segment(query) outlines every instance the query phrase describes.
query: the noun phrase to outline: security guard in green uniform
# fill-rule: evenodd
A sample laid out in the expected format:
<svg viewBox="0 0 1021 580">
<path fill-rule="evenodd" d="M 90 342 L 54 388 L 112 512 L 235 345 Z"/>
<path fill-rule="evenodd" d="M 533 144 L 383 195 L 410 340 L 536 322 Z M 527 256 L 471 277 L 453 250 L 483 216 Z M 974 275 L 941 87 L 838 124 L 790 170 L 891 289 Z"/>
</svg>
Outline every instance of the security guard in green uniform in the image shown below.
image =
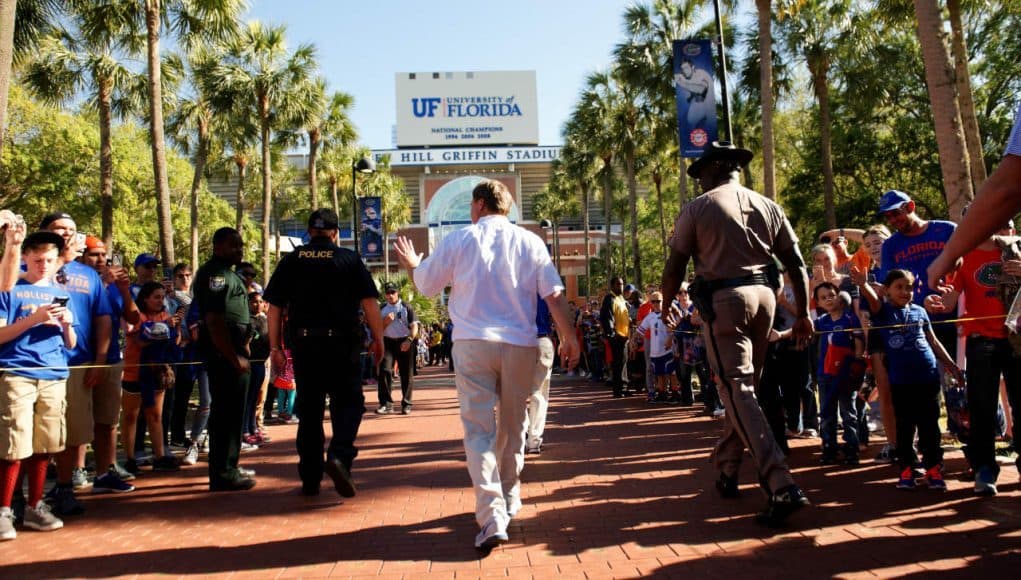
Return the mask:
<svg viewBox="0 0 1021 580">
<path fill-rule="evenodd" d="M 304 495 L 317 495 L 324 472 L 330 476 L 338 493 L 343 497 L 353 497 L 356 492 L 350 469 L 358 450 L 354 444 L 365 409 L 359 361 L 363 337 L 358 310 L 363 310 L 373 338 L 372 349 L 378 362 L 383 354 L 383 328 L 376 285 L 356 252 L 337 247 L 338 217 L 330 209 L 319 209 L 311 214 L 308 224 L 309 244 L 300 247 L 281 259 L 265 290 L 265 299 L 270 304 L 269 329 L 272 362 L 275 369 L 282 369 L 285 361 L 282 349 L 285 343 L 292 353 L 296 386 L 296 413 L 299 418 L 297 437 L 298 469 Z M 329 398 L 332 436 L 324 461 L 324 413 L 327 394 Z M 284 311 L 288 314 L 286 336 L 284 330 Z"/>
<path fill-rule="evenodd" d="M 255 486 L 255 480 L 241 471 L 238 466 L 240 450 L 243 414 L 250 373 L 248 343 L 252 335 L 246 287 L 241 278 L 232 269 L 243 260 L 243 245 L 240 233 L 232 228 L 220 228 L 212 237 L 214 256 L 197 271 L 193 285 L 200 323 L 199 348 L 209 377 L 211 401 L 209 421 L 209 478 L 211 491 L 247 490 Z"/>
</svg>

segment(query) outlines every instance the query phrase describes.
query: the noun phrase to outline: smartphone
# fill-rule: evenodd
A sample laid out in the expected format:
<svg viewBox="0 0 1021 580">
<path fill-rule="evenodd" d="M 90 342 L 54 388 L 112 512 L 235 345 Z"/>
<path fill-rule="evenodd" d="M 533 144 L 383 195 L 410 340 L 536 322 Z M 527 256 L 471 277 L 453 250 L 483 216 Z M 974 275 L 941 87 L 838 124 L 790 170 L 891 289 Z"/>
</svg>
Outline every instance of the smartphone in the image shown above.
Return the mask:
<svg viewBox="0 0 1021 580">
<path fill-rule="evenodd" d="M 78 248 L 84 248 L 86 240 L 86 234 L 80 232 L 76 234 L 75 239 L 75 243 Z"/>
<path fill-rule="evenodd" d="M 59 296 L 53 298 L 52 303 L 65 308 L 70 298 L 66 296 L 61 297 Z"/>
<path fill-rule="evenodd" d="M 120 253 L 114 253 L 111 258 L 111 264 L 116 267 L 121 267 L 123 262 L 122 257 Z"/>
</svg>

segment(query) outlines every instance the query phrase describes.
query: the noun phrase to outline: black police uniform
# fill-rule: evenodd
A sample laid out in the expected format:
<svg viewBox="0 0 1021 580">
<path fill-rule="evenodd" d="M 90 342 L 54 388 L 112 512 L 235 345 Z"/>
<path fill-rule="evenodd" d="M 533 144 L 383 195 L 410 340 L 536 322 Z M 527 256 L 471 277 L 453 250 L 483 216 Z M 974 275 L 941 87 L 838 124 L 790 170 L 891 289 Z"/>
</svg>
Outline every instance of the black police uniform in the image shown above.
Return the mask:
<svg viewBox="0 0 1021 580">
<path fill-rule="evenodd" d="M 211 399 L 209 421 L 209 476 L 211 488 L 229 489 L 247 480 L 238 470 L 243 415 L 250 374 L 236 372 L 232 362 L 220 352 L 211 340 L 205 319 L 207 313 L 223 313 L 232 345 L 236 353 L 247 357 L 251 328 L 246 286 L 241 278 L 234 272 L 230 261 L 214 256 L 197 271 L 193 285 L 200 323 L 199 352 L 205 364 L 209 379 Z"/>
<path fill-rule="evenodd" d="M 357 452 L 355 441 L 365 408 L 360 375 L 359 357 L 362 347 L 362 333 L 358 318 L 360 301 L 366 298 L 378 299 L 378 291 L 370 274 L 355 252 L 339 247 L 323 237 L 318 237 L 281 259 L 265 290 L 265 299 L 272 305 L 287 309 L 288 319 L 285 340 L 292 353 L 296 385 L 296 412 L 299 418 L 297 445 L 299 460 L 298 472 L 306 491 L 317 491 L 324 472 L 323 450 L 325 439 L 323 425 L 325 398 L 329 394 L 332 437 L 327 452 L 329 458 L 339 460 L 349 471 Z"/>
</svg>

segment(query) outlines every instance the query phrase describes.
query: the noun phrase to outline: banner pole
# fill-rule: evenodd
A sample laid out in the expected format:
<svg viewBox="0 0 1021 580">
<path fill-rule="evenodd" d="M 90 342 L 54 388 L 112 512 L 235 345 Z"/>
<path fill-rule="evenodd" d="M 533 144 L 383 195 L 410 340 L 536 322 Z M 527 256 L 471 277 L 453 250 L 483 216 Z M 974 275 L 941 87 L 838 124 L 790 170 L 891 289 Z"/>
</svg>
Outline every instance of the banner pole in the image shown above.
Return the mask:
<svg viewBox="0 0 1021 580">
<path fill-rule="evenodd" d="M 714 0 L 714 10 L 720 49 L 720 65 L 721 69 L 720 78 L 722 92 L 724 121 L 727 131 L 727 140 L 733 142 L 733 134 L 731 122 L 731 112 L 727 76 L 726 47 L 723 31 L 723 25 L 721 15 L 721 7 L 720 0 Z"/>
</svg>

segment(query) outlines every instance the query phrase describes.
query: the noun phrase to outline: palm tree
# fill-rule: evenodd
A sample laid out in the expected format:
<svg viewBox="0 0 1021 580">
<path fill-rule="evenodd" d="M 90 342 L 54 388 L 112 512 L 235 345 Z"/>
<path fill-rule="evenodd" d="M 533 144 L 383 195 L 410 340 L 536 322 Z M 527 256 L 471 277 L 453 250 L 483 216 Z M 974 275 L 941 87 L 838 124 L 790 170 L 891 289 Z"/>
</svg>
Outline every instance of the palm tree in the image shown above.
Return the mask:
<svg viewBox="0 0 1021 580">
<path fill-rule="evenodd" d="M 113 151 L 111 136 L 113 117 L 124 118 L 127 114 L 141 110 L 144 97 L 144 79 L 129 69 L 126 63 L 142 53 L 146 39 L 133 31 L 134 0 L 105 0 L 79 3 L 69 10 L 68 22 L 73 28 L 58 28 L 40 41 L 34 57 L 26 65 L 23 78 L 25 84 L 36 96 L 45 101 L 58 104 L 69 102 L 84 92 L 89 96 L 89 105 L 98 112 L 100 142 L 100 180 L 101 236 L 108 248 L 113 246 Z"/>
<path fill-rule="evenodd" d="M 2 167 L 2 155 L 4 146 L 8 98 L 13 65 L 27 56 L 34 54 L 41 38 L 51 30 L 52 24 L 65 6 L 70 6 L 72 2 L 62 2 L 57 0 L 0 0 L 0 167 Z"/>
<path fill-rule="evenodd" d="M 581 209 L 577 198 L 571 194 L 571 185 L 565 169 L 561 166 L 554 170 L 553 177 L 544 189 L 534 195 L 532 202 L 532 210 L 536 220 L 548 220 L 552 223 L 553 237 L 553 250 L 554 262 L 559 272 L 561 257 L 559 234 L 560 223 L 564 218 L 576 216 Z"/>
<path fill-rule="evenodd" d="M 179 43 L 186 49 L 202 39 L 226 39 L 235 33 L 237 19 L 247 4 L 244 0 L 213 0 L 202 2 L 187 0 L 144 0 L 143 9 L 139 14 L 144 20 L 147 37 L 147 60 L 149 101 L 150 111 L 148 115 L 157 203 L 160 249 L 164 262 L 169 264 L 175 262 L 174 251 L 173 230 L 170 211 L 170 191 L 166 158 L 163 113 L 162 74 L 160 49 L 161 33 L 166 29 L 175 35 Z"/>
<path fill-rule="evenodd" d="M 959 220 L 965 205 L 974 197 L 970 172 L 970 163 L 955 80 L 953 64 L 944 41 L 943 20 L 938 3 L 934 0 L 914 0 L 917 22 L 917 30 L 926 72 L 926 78 L 935 125 L 936 136 L 947 204 L 952 219 Z"/>
<path fill-rule="evenodd" d="M 354 102 L 353 97 L 349 94 L 337 91 L 332 94 L 328 100 L 325 96 L 326 88 L 324 79 L 318 78 L 315 82 L 314 94 L 318 97 L 312 100 L 313 106 L 309 121 L 305 126 L 309 148 L 308 169 L 308 182 L 312 209 L 319 207 L 317 162 L 319 151 L 339 147 L 344 147 L 354 142 L 357 138 L 357 133 L 348 116 Z"/>
<path fill-rule="evenodd" d="M 577 120 L 573 116 L 564 127 L 564 145 L 558 162 L 562 165 L 568 178 L 576 184 L 581 192 L 581 203 L 586 282 L 585 293 L 586 298 L 591 295 L 591 259 L 590 236 L 590 217 L 589 213 L 591 192 L 594 185 L 597 170 L 596 163 L 598 157 L 595 152 L 588 148 L 578 133 L 581 129 L 577 127 Z"/>
<path fill-rule="evenodd" d="M 287 49 L 284 26 L 267 26 L 255 21 L 249 23 L 238 37 L 225 44 L 221 60 L 206 80 L 212 101 L 218 110 L 242 109 L 257 119 L 261 144 L 263 201 L 261 230 L 263 277 L 267 280 L 270 272 L 270 221 L 272 214 L 272 173 L 270 157 L 270 141 L 274 131 L 280 129 L 292 129 L 303 124 L 307 118 L 311 103 L 308 95 L 317 68 L 314 47 L 307 44 L 301 45 L 292 53 Z"/>
<path fill-rule="evenodd" d="M 946 0 L 952 34 L 952 49 L 955 66 L 955 76 L 965 137 L 970 163 L 970 170 L 973 189 L 977 192 L 980 186 L 987 176 L 985 167 L 981 136 L 977 118 L 968 62 L 968 51 L 962 19 L 961 8 L 962 0 Z"/>
<path fill-rule="evenodd" d="M 776 199 L 775 182 L 775 171 L 773 129 L 773 110 L 774 106 L 772 66 L 772 19 L 771 0 L 756 0 L 758 23 L 760 71 L 760 89 L 762 128 L 761 142 L 762 146 L 763 178 L 763 194 L 771 199 Z"/>
<path fill-rule="evenodd" d="M 813 89 L 819 108 L 820 146 L 824 185 L 824 201 L 828 228 L 836 228 L 835 183 L 832 156 L 832 128 L 829 78 L 834 57 L 842 36 L 851 28 L 851 0 L 785 0 L 779 11 L 780 25 L 789 53 L 803 55 L 809 70 Z"/>
<path fill-rule="evenodd" d="M 343 217 L 348 204 L 339 204 L 339 190 L 343 182 L 345 190 L 350 188 L 349 184 L 351 173 L 351 168 L 355 158 L 351 145 L 344 147 L 332 147 L 325 150 L 322 157 L 317 162 L 317 170 L 327 181 L 329 188 L 332 206 L 337 215 Z"/>
</svg>

